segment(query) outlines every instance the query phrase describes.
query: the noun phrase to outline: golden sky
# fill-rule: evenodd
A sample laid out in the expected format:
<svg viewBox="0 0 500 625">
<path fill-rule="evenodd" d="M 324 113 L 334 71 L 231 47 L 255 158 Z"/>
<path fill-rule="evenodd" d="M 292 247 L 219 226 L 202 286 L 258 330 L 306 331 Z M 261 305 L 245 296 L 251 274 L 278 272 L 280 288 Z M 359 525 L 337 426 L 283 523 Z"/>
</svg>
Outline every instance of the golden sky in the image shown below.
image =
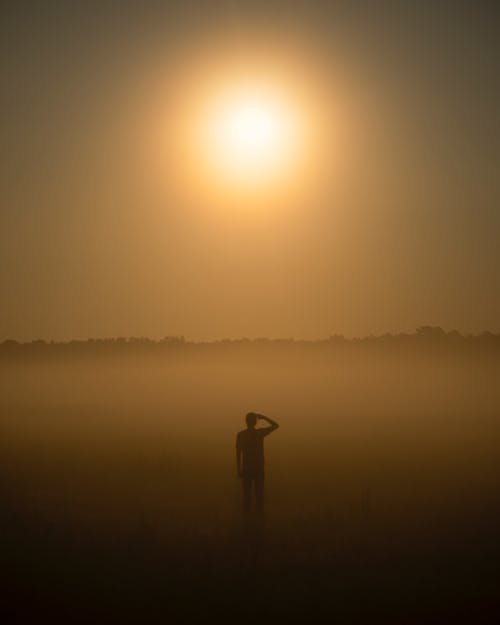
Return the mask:
<svg viewBox="0 0 500 625">
<path fill-rule="evenodd" d="M 0 339 L 64 338 L 181 334 L 194 339 L 249 336 L 320 338 L 338 332 L 350 335 L 405 331 L 426 323 L 469 332 L 500 330 L 499 106 L 498 12 L 491 3 L 392 3 L 304 2 L 152 2 L 25 4 L 3 10 L 2 21 L 0 272 Z"/>
</svg>

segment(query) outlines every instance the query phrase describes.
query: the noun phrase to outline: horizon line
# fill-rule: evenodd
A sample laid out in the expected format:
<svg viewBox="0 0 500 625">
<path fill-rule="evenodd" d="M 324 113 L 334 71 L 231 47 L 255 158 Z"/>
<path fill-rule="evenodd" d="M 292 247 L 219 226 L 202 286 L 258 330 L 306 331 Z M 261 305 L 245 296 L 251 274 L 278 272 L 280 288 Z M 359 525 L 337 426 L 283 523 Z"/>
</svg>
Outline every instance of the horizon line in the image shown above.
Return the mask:
<svg viewBox="0 0 500 625">
<path fill-rule="evenodd" d="M 48 345 L 62 345 L 74 343 L 93 343 L 110 342 L 124 344 L 131 344 L 140 342 L 157 344 L 172 343 L 178 343 L 198 345 L 234 342 L 281 342 L 314 343 L 326 342 L 335 340 L 354 341 L 376 340 L 394 338 L 409 338 L 414 337 L 427 338 L 450 337 L 461 338 L 500 337 L 500 333 L 489 330 L 465 333 L 457 329 L 445 330 L 440 326 L 423 325 L 416 327 L 413 332 L 386 332 L 379 334 L 372 333 L 361 335 L 346 336 L 340 332 L 317 338 L 260 336 L 244 336 L 203 339 L 197 339 L 189 338 L 184 335 L 165 335 L 159 338 L 152 338 L 146 335 L 137 336 L 133 335 L 127 336 L 120 335 L 97 337 L 63 339 L 59 340 L 55 339 L 41 338 L 26 340 L 19 340 L 11 337 L 0 340 L 0 345 L 12 344 L 23 345 L 41 344 Z"/>
</svg>

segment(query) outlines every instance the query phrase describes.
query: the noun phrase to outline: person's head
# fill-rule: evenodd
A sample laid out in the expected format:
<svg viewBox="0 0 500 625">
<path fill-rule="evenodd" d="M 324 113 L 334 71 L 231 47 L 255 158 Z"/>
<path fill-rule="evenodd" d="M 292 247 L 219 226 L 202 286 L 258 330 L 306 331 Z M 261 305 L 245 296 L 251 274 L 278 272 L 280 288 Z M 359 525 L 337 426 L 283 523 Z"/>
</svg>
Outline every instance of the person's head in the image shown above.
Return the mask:
<svg viewBox="0 0 500 625">
<path fill-rule="evenodd" d="M 245 418 L 248 429 L 254 429 L 257 422 L 257 415 L 252 412 L 248 412 Z"/>
</svg>

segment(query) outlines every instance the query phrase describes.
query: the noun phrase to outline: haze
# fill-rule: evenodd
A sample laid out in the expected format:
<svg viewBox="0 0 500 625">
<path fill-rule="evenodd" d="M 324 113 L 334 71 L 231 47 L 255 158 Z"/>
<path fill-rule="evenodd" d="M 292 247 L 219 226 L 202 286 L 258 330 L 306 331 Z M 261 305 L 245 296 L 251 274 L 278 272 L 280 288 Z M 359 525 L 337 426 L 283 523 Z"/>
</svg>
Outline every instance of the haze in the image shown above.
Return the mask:
<svg viewBox="0 0 500 625">
<path fill-rule="evenodd" d="M 490 1 L 224 1 L 74 0 L 2 4 L 0 19 L 1 72 L 0 145 L 0 535 L 2 539 L 2 623 L 229 623 L 255 625 L 307 623 L 372 624 L 493 623 L 499 621 L 500 350 L 499 11 Z"/>
<path fill-rule="evenodd" d="M 77 2 L 40 7 L 36 2 L 2 8 L 1 162 L 2 166 L 0 338 L 62 340 L 87 337 L 184 335 L 196 341 L 230 336 L 323 337 L 339 331 L 348 336 L 407 331 L 425 323 L 468 332 L 500 329 L 498 170 L 499 145 L 498 12 L 491 2 L 405 4 L 398 9 L 388 3 L 316 3 L 280 3 L 244 2 L 120 3 Z M 295 150 L 293 167 L 283 169 L 278 183 L 260 188 L 229 188 L 214 172 L 197 161 L 189 142 L 196 111 L 224 88 L 243 77 L 273 85 L 299 115 L 307 140 Z"/>
</svg>

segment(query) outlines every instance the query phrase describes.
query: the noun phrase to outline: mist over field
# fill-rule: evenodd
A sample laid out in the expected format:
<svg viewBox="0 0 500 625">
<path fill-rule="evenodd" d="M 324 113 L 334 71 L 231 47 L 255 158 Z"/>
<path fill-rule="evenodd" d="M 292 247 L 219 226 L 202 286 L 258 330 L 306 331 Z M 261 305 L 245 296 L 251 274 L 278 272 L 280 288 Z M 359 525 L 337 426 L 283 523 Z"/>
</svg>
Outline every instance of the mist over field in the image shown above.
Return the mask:
<svg viewBox="0 0 500 625">
<path fill-rule="evenodd" d="M 500 622 L 500 88 L 500 2 L 464 1 L 220 0 L 21 1 L 1 3 L 0 166 L 0 625 L 296 625 L 490 625 Z"/>
<path fill-rule="evenodd" d="M 500 513 L 498 449 L 500 434 L 500 346 L 497 334 L 464 338 L 427 328 L 412 336 L 347 341 L 338 336 L 322 342 L 256 340 L 195 344 L 176 339 L 160 343 L 137 339 L 66 344 L 4 342 L 0 347 L 0 377 L 2 526 L 7 548 L 7 562 L 17 573 L 8 581 L 13 596 L 26 596 L 63 615 L 78 597 L 84 618 L 102 603 L 127 618 L 148 606 L 148 618 L 201 616 L 208 605 L 226 615 L 239 610 L 249 587 L 260 596 L 242 618 L 252 621 L 265 601 L 268 618 L 302 618 L 334 608 L 345 622 L 368 618 L 373 608 L 399 622 L 405 606 L 425 592 L 425 600 L 415 608 L 415 617 L 470 610 L 479 604 L 493 606 L 497 579 L 490 564 L 499 555 L 498 524 Z M 265 525 L 246 528 L 241 519 L 241 486 L 236 474 L 235 438 L 248 411 L 257 411 L 277 420 L 281 428 L 266 439 Z M 75 580 L 62 599 L 56 588 Z M 203 598 L 195 605 L 188 601 L 193 592 Z"/>
</svg>

